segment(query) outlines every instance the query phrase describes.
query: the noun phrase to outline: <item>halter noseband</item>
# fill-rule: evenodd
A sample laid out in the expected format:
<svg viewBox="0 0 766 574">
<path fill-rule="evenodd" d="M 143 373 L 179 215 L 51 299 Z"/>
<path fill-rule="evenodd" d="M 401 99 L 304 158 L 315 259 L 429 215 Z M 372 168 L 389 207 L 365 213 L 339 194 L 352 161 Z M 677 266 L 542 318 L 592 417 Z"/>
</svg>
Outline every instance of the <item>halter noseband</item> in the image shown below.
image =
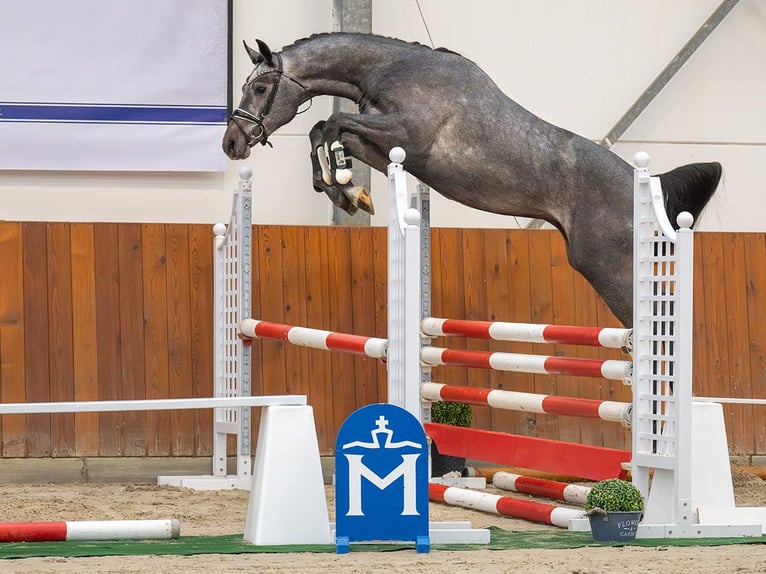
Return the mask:
<svg viewBox="0 0 766 574">
<path fill-rule="evenodd" d="M 257 75 L 250 81 L 250 83 L 259 77 L 269 74 L 277 74 L 276 80 L 272 87 L 267 101 L 262 111 L 255 115 L 239 107 L 235 108 L 229 118 L 237 126 L 245 139 L 248 146 L 252 147 L 257 144 L 273 146 L 268 140 L 269 135 L 263 123 L 264 117 L 268 115 L 276 98 L 279 88 L 281 78 L 284 77 L 293 82 L 303 89 L 308 94 L 310 99 L 309 108 L 311 107 L 312 96 L 308 89 L 300 82 L 284 73 L 281 54 L 275 53 L 277 64 L 275 68 L 268 70 Z M 254 129 L 248 131 L 241 121 L 245 121 L 257 127 L 259 131 L 256 134 L 252 133 Z M 297 113 L 302 113 L 308 110 L 307 109 Z"/>
</svg>

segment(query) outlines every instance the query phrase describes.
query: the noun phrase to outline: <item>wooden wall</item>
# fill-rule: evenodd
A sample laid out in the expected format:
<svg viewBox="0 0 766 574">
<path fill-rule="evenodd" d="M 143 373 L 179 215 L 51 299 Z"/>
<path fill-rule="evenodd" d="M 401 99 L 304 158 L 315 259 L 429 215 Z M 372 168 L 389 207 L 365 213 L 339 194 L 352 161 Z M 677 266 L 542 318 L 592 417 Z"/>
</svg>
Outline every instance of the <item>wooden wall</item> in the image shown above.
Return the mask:
<svg viewBox="0 0 766 574">
<path fill-rule="evenodd" d="M 0 222 L 0 392 L 1 402 L 15 402 L 212 396 L 212 231 L 207 225 L 24 223 Z M 568 266 L 561 238 L 553 231 L 434 229 L 433 238 L 432 315 L 545 323 L 616 326 L 617 322 L 586 282 Z M 386 337 L 386 231 L 382 228 L 255 226 L 253 315 L 261 319 L 380 337 Z M 695 395 L 766 398 L 766 234 L 699 233 L 697 237 L 695 289 Z M 146 413 L 0 416 L 1 454 L 6 457 L 210 455 L 213 418 L 208 410 Z M 372 359 L 285 346 L 282 342 L 264 341 L 254 343 L 253 393 L 306 393 L 314 408 L 322 452 L 331 453 L 337 428 L 354 408 L 385 399 L 385 366 Z M 477 406 L 473 426 L 606 446 L 629 447 L 629 433 L 618 425 L 566 417 L 497 412 Z M 610 381 L 439 368 L 432 373 L 435 381 L 623 401 L 630 401 L 630 389 Z M 759 423 L 765 407 L 724 406 L 732 453 L 766 454 L 766 427 Z M 575 356 L 623 358 L 620 351 L 451 339 L 449 346 Z"/>
</svg>

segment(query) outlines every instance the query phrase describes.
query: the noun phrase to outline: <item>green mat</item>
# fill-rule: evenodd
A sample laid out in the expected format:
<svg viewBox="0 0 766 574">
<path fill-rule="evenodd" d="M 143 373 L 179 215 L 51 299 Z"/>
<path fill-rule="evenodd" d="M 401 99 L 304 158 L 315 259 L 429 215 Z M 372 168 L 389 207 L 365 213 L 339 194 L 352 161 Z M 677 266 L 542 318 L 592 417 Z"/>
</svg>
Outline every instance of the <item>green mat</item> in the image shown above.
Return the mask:
<svg viewBox="0 0 766 574">
<path fill-rule="evenodd" d="M 245 542 L 240 534 L 208 537 L 184 537 L 174 540 L 144 541 L 47 542 L 19 543 L 0 543 L 0 558 L 61 557 L 81 557 L 135 555 L 185 555 L 208 554 L 277 553 L 301 552 L 328 553 L 335 552 L 335 545 L 267 546 L 255 546 Z M 766 536 L 754 538 L 688 539 L 639 540 L 629 543 L 595 543 L 589 532 L 543 531 L 512 532 L 491 526 L 491 539 L 489 545 L 432 545 L 432 550 L 572 549 L 587 546 L 624 546 L 629 545 L 649 547 L 654 546 L 715 546 L 729 544 L 766 544 Z M 415 548 L 414 544 L 351 544 L 351 552 L 394 551 Z"/>
</svg>

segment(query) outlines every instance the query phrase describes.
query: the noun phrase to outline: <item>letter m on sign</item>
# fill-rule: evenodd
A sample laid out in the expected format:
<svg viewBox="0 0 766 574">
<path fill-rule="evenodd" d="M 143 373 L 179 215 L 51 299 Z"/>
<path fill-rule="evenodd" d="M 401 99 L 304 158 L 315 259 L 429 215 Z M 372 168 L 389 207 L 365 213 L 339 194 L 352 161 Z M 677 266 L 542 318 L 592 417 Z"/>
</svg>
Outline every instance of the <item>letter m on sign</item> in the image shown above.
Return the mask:
<svg viewBox="0 0 766 574">
<path fill-rule="evenodd" d="M 401 464 L 384 477 L 380 477 L 363 463 L 363 455 L 353 454 L 347 454 L 349 481 L 349 498 L 347 516 L 363 516 L 362 501 L 362 478 L 366 479 L 380 490 L 386 490 L 396 479 L 403 477 L 403 488 L 396 491 L 402 492 L 403 506 L 400 515 L 417 515 L 416 492 L 416 462 L 421 454 L 403 454 Z"/>
<path fill-rule="evenodd" d="M 387 404 L 372 404 L 357 410 L 348 417 L 339 431 L 336 443 L 336 545 L 339 552 L 347 552 L 349 542 L 382 541 L 415 541 L 420 551 L 428 551 L 428 459 L 426 438 L 422 427 L 415 417 L 402 408 Z"/>
</svg>

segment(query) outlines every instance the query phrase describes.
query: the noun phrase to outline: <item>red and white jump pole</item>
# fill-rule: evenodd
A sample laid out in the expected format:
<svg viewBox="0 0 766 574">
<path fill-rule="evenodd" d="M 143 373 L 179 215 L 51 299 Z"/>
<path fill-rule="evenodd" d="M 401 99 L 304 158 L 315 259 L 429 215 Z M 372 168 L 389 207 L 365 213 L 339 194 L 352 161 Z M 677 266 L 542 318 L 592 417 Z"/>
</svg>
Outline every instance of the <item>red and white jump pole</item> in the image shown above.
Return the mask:
<svg viewBox="0 0 766 574">
<path fill-rule="evenodd" d="M 326 350 L 332 350 L 353 353 L 375 358 L 385 358 L 387 354 L 388 340 L 384 339 L 322 330 L 269 322 L 252 319 L 245 319 L 240 324 L 240 333 L 242 337 L 247 338 L 273 339 L 286 341 L 297 346 Z"/>
<path fill-rule="evenodd" d="M 491 513 L 564 528 L 568 528 L 570 520 L 584 518 L 584 511 L 580 509 L 575 509 L 526 500 L 522 500 L 484 492 L 446 486 L 441 484 L 429 483 L 429 500 Z"/>
<path fill-rule="evenodd" d="M 555 374 L 602 378 L 613 380 L 629 381 L 632 376 L 632 362 L 617 360 L 602 360 L 582 358 L 572 358 L 511 353 L 468 350 L 448 349 L 436 347 L 424 347 L 421 351 L 421 360 L 426 364 L 432 366 L 449 365 L 507 371 L 541 374 Z"/>
<path fill-rule="evenodd" d="M 581 345 L 632 350 L 632 329 L 566 326 L 539 324 L 446 319 L 429 317 L 421 321 L 421 330 L 424 335 L 431 337 L 456 336 L 518 342 Z"/>
<path fill-rule="evenodd" d="M 70 541 L 127 540 L 150 540 L 175 539 L 180 536 L 180 523 L 176 518 L 166 520 L 132 520 L 86 521 L 32 522 L 0 523 L 0 542 L 37 542 Z"/>
<path fill-rule="evenodd" d="M 618 422 L 629 428 L 631 419 L 632 404 L 611 401 L 555 396 L 550 395 L 459 386 L 428 382 L 422 384 L 420 388 L 421 398 L 432 401 L 449 401 L 516 411 L 595 418 L 607 421 Z"/>
<path fill-rule="evenodd" d="M 584 505 L 591 488 L 585 486 L 525 476 L 503 471 L 499 471 L 494 474 L 492 482 L 495 487 L 505 490 L 564 501 L 576 504 Z"/>
</svg>

